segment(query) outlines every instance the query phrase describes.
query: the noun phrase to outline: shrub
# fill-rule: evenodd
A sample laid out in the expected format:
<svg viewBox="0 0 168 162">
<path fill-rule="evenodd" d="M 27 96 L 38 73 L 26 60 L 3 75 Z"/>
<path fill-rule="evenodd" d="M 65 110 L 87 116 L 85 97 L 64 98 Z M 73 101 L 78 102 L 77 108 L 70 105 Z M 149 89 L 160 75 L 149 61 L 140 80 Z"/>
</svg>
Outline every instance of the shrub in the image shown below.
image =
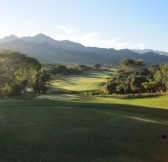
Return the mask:
<svg viewBox="0 0 168 162">
<path fill-rule="evenodd" d="M 12 87 L 7 83 L 2 87 L 2 96 L 9 96 L 10 95 L 12 91 Z"/>
<path fill-rule="evenodd" d="M 13 84 L 12 86 L 12 90 L 11 91 L 10 96 L 17 96 L 22 94 L 23 87 L 22 86 L 17 84 Z"/>
<path fill-rule="evenodd" d="M 22 86 L 14 83 L 12 84 L 7 83 L 3 85 L 5 86 L 2 87 L 2 96 L 16 96 L 22 94 L 22 88 L 23 90 Z"/>
</svg>

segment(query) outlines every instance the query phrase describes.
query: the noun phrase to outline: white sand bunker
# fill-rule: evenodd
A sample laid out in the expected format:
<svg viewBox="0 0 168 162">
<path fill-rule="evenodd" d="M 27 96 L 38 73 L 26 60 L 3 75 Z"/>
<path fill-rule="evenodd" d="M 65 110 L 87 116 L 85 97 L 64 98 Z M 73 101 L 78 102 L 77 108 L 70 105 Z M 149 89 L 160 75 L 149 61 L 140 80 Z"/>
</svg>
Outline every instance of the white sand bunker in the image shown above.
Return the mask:
<svg viewBox="0 0 168 162">
<path fill-rule="evenodd" d="M 37 97 L 37 99 L 43 99 L 56 100 L 62 100 L 60 101 L 67 100 L 71 100 L 76 99 L 76 96 L 74 95 L 61 94 L 59 95 L 42 95 Z"/>
</svg>

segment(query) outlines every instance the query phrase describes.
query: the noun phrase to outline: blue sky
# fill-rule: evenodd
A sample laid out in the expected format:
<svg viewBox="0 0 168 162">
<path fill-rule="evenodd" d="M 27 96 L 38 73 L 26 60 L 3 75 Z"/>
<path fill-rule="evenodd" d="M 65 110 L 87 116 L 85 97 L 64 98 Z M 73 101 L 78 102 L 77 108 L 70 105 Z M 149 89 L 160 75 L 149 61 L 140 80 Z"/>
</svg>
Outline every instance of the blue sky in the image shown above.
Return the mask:
<svg viewBox="0 0 168 162">
<path fill-rule="evenodd" d="M 57 40 L 70 40 L 81 43 L 87 46 L 94 46 L 112 48 L 120 49 L 123 48 L 133 48 L 137 49 L 150 48 L 157 50 L 161 50 L 168 51 L 168 0 L 0 0 L 0 37 L 2 38 L 7 35 L 14 34 L 20 37 L 22 36 L 35 35 L 39 33 L 43 33 Z"/>
</svg>

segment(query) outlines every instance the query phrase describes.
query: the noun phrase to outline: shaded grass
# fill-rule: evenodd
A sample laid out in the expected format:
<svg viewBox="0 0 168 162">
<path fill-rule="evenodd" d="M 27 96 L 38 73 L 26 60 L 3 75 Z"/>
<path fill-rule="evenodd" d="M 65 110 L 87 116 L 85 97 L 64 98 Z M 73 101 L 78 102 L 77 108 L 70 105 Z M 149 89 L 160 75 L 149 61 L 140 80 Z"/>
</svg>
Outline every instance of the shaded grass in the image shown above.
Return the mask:
<svg viewBox="0 0 168 162">
<path fill-rule="evenodd" d="M 17 161 L 19 160 L 25 162 L 32 161 L 30 162 L 42 161 L 46 162 L 59 161 L 90 161 L 139 162 L 166 162 L 168 157 L 167 155 L 168 141 L 160 138 L 160 134 L 168 131 L 168 110 L 164 109 L 147 107 L 142 106 L 128 105 L 127 99 L 122 101 L 126 103 L 118 104 L 122 100 L 115 101 L 111 99 L 107 98 L 94 97 L 87 103 L 87 97 L 79 96 L 78 101 L 62 101 L 39 99 L 35 97 L 32 96 L 28 97 L 18 97 L 5 101 L 0 101 L 0 160 L 6 162 Z"/>
</svg>

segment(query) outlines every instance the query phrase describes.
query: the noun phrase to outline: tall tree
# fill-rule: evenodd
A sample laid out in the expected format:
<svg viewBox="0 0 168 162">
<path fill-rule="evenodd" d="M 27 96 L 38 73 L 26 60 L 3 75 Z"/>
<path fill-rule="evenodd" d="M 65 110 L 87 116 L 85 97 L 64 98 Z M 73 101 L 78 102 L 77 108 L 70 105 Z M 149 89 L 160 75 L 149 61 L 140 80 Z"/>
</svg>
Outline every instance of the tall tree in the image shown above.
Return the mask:
<svg viewBox="0 0 168 162">
<path fill-rule="evenodd" d="M 159 70 L 158 69 L 154 76 L 155 80 L 162 85 L 164 85 L 166 90 L 168 91 L 168 64 L 163 64 L 165 65 L 161 66 Z M 164 88 L 161 89 L 164 90 Z"/>
<path fill-rule="evenodd" d="M 120 63 L 123 68 L 127 70 L 131 71 L 135 73 L 140 71 L 140 70 L 144 65 L 143 60 L 135 60 L 130 58 L 126 58 L 122 60 L 121 61 Z"/>
</svg>

